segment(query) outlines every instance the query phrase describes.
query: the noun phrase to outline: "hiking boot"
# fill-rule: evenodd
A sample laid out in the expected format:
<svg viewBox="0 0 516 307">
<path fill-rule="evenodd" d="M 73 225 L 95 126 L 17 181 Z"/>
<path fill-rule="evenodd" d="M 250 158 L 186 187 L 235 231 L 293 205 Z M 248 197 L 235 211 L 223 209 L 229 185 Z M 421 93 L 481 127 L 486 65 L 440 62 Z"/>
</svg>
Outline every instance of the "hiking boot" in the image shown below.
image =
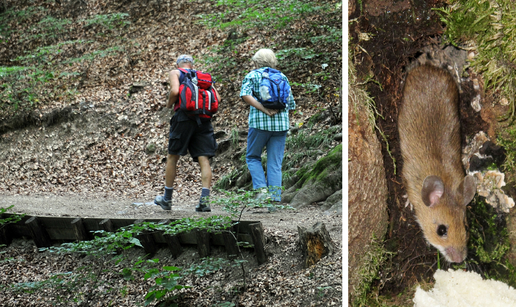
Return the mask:
<svg viewBox="0 0 516 307">
<path fill-rule="evenodd" d="M 204 196 L 202 197 L 201 197 L 198 204 L 195 209 L 196 212 L 211 212 L 211 209 L 209 205 L 209 196 Z"/>
<path fill-rule="evenodd" d="M 171 210 L 172 202 L 172 200 L 165 200 L 163 196 L 161 195 L 159 195 L 155 198 L 154 203 L 157 205 L 161 206 L 163 210 Z"/>
<path fill-rule="evenodd" d="M 207 205 L 199 203 L 195 208 L 195 211 L 198 212 L 211 212 L 211 209 L 209 205 Z"/>
<path fill-rule="evenodd" d="M 267 189 L 268 188 L 260 188 L 259 192 L 256 196 L 255 199 L 260 200 L 266 200 L 271 198 L 271 197 Z"/>
</svg>

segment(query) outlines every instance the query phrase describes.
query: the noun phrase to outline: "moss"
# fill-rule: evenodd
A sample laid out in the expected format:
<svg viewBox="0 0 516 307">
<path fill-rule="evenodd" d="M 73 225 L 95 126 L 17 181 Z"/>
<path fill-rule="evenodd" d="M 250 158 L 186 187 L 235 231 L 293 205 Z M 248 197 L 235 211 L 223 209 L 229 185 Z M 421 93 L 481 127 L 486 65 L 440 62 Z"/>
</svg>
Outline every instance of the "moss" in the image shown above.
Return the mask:
<svg viewBox="0 0 516 307">
<path fill-rule="evenodd" d="M 325 181 L 328 177 L 328 172 L 336 169 L 340 169 L 342 165 L 342 144 L 339 144 L 324 157 L 318 160 L 313 167 L 304 167 L 295 174 L 300 178 L 298 184 L 302 186 L 307 182 L 314 180 L 317 181 Z"/>
<path fill-rule="evenodd" d="M 359 109 L 361 108 L 361 104 L 366 108 L 367 120 L 371 129 L 376 129 L 385 143 L 387 152 L 393 163 L 394 175 L 396 175 L 397 169 L 395 157 L 390 149 L 390 145 L 386 134 L 381 130 L 376 121 L 378 117 L 383 118 L 376 108 L 376 104 L 372 97 L 365 91 L 364 84 L 370 82 L 377 83 L 372 76 L 368 76 L 364 82 L 358 82 L 358 78 L 352 59 L 351 47 L 350 50 L 348 64 L 349 103 L 354 113 L 357 126 L 360 126 L 360 122 Z M 376 84 L 381 88 L 382 88 L 382 84 Z"/>
<path fill-rule="evenodd" d="M 507 117 L 513 117 L 516 91 L 516 68 L 514 64 L 516 60 L 516 17 L 516 5 L 513 0 L 450 0 L 451 6 L 437 10 L 446 26 L 445 36 L 449 42 L 455 45 L 465 44 L 476 47 L 478 54 L 473 60 L 471 65 L 477 72 L 482 73 L 486 88 L 500 92 L 511 103 L 511 110 Z"/>
<path fill-rule="evenodd" d="M 394 253 L 388 251 L 384 246 L 382 241 L 376 238 L 377 237 L 373 234 L 370 245 L 369 245 L 362 261 L 362 266 L 359 274 L 362 278 L 353 292 L 352 305 L 353 307 L 364 306 L 379 306 L 379 304 L 376 297 L 372 298 L 370 294 L 373 287 L 373 282 L 380 277 L 379 273 L 381 268 L 386 266 L 394 255 Z"/>
<path fill-rule="evenodd" d="M 489 205 L 482 199 L 478 198 L 473 203 L 468 211 L 468 219 L 470 226 L 470 232 L 469 249 L 473 251 L 481 263 L 486 263 L 499 262 L 510 248 L 510 244 L 505 219 L 505 214 L 498 213 L 493 207 Z"/>
<path fill-rule="evenodd" d="M 510 248 L 510 244 L 505 219 L 505 214 L 499 213 L 491 206 L 487 204 L 484 200 L 479 198 L 471 205 L 468 211 L 468 219 L 470 226 L 470 232 L 469 249 L 475 252 L 476 255 L 481 263 L 486 263 L 499 262 Z"/>
<path fill-rule="evenodd" d="M 473 264 L 482 267 L 485 275 L 507 283 L 512 286 L 516 286 L 516 269 L 510 264 L 506 258 L 510 249 L 510 244 L 509 235 L 506 223 L 506 214 L 497 212 L 493 207 L 485 202 L 483 198 L 478 198 L 473 201 L 472 205 L 468 207 L 467 215 L 470 227 L 470 238 L 468 243 L 469 255 L 467 262 L 470 267 Z M 464 268 L 465 264 L 455 265 L 455 269 Z"/>
<path fill-rule="evenodd" d="M 506 156 L 504 164 L 502 166 L 503 170 L 506 172 L 512 173 L 516 171 L 516 126 L 512 125 L 514 126 L 507 127 L 502 131 L 501 131 L 497 138 L 497 143 L 505 149 Z"/>
</svg>

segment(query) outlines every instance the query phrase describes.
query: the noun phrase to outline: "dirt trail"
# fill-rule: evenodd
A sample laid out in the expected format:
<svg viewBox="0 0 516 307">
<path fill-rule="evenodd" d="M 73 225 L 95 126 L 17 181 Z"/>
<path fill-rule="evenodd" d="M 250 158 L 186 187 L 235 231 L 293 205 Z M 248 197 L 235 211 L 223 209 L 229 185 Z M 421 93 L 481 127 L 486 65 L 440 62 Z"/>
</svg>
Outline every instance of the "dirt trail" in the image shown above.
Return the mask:
<svg viewBox="0 0 516 307">
<path fill-rule="evenodd" d="M 0 207 L 15 206 L 10 212 L 23 213 L 30 215 L 93 218 L 100 218 L 125 219 L 129 218 L 140 219 L 177 219 L 194 216 L 229 215 L 220 206 L 214 205 L 211 213 L 199 213 L 194 211 L 197 200 L 192 198 L 188 201 L 174 203 L 171 211 L 162 210 L 159 206 L 153 204 L 152 200 L 132 199 L 107 199 L 103 197 L 91 196 L 87 198 L 73 195 L 62 196 L 48 195 L 25 196 L 21 195 L 1 195 L 0 200 Z M 342 242 L 342 216 L 334 214 L 328 215 L 321 211 L 317 205 L 297 210 L 279 210 L 273 213 L 269 213 L 266 208 L 245 209 L 242 220 L 261 221 L 265 229 L 277 231 L 297 232 L 297 226 L 311 226 L 318 222 L 324 222 L 333 239 Z"/>
</svg>

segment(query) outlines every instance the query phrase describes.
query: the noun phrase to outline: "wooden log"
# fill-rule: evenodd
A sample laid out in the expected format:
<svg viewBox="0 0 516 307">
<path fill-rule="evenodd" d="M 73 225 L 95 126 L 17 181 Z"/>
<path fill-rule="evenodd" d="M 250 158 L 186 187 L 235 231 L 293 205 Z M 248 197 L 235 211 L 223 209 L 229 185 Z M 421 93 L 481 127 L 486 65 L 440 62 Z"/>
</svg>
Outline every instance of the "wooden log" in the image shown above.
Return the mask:
<svg viewBox="0 0 516 307">
<path fill-rule="evenodd" d="M 239 254 L 239 249 L 237 245 L 237 241 L 234 233 L 231 232 L 231 229 L 227 230 L 222 233 L 224 241 L 225 248 L 228 256 L 229 257 L 227 258 L 232 260 L 237 258 Z"/>
<path fill-rule="evenodd" d="M 50 239 L 46 231 L 40 224 L 37 217 L 33 216 L 25 222 L 26 225 L 29 229 L 34 242 L 38 248 L 44 247 L 48 247 L 52 246 L 51 240 Z"/>
<path fill-rule="evenodd" d="M 258 223 L 249 224 L 249 227 L 251 232 L 251 236 L 253 240 L 253 243 L 256 256 L 258 262 L 258 266 L 268 261 L 268 257 L 265 251 L 265 241 L 263 227 L 261 222 L 256 222 Z"/>
<path fill-rule="evenodd" d="M 102 229 L 107 232 L 114 232 L 115 230 L 112 221 L 109 219 L 103 219 L 99 224 L 101 228 Z"/>
<path fill-rule="evenodd" d="M 85 241 L 90 239 L 90 234 L 86 231 L 82 218 L 75 218 L 71 223 L 73 230 L 75 234 L 75 237 L 77 241 Z"/>
<path fill-rule="evenodd" d="M 197 244 L 197 248 L 199 255 L 200 258 L 208 257 L 210 254 L 210 234 L 205 230 L 196 230 L 195 233 Z"/>
<path fill-rule="evenodd" d="M 305 260 L 305 267 L 312 266 L 325 256 L 333 254 L 335 246 L 323 222 L 318 222 L 308 229 L 303 227 L 298 226 L 299 239 L 299 243 Z"/>
</svg>

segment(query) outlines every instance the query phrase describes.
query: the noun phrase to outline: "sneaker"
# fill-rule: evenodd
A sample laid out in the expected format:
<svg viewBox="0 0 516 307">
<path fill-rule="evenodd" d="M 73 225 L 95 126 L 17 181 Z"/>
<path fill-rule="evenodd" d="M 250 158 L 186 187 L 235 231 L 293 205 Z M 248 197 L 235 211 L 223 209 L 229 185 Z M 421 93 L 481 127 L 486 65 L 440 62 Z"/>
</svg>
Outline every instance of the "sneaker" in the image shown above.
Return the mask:
<svg viewBox="0 0 516 307">
<path fill-rule="evenodd" d="M 205 205 L 200 203 L 195 207 L 195 211 L 198 212 L 211 212 L 211 209 L 209 205 Z"/>
<path fill-rule="evenodd" d="M 172 200 L 165 200 L 163 196 L 161 195 L 159 195 L 155 198 L 154 203 L 157 205 L 161 206 L 163 210 L 171 210 L 172 202 Z"/>
</svg>

